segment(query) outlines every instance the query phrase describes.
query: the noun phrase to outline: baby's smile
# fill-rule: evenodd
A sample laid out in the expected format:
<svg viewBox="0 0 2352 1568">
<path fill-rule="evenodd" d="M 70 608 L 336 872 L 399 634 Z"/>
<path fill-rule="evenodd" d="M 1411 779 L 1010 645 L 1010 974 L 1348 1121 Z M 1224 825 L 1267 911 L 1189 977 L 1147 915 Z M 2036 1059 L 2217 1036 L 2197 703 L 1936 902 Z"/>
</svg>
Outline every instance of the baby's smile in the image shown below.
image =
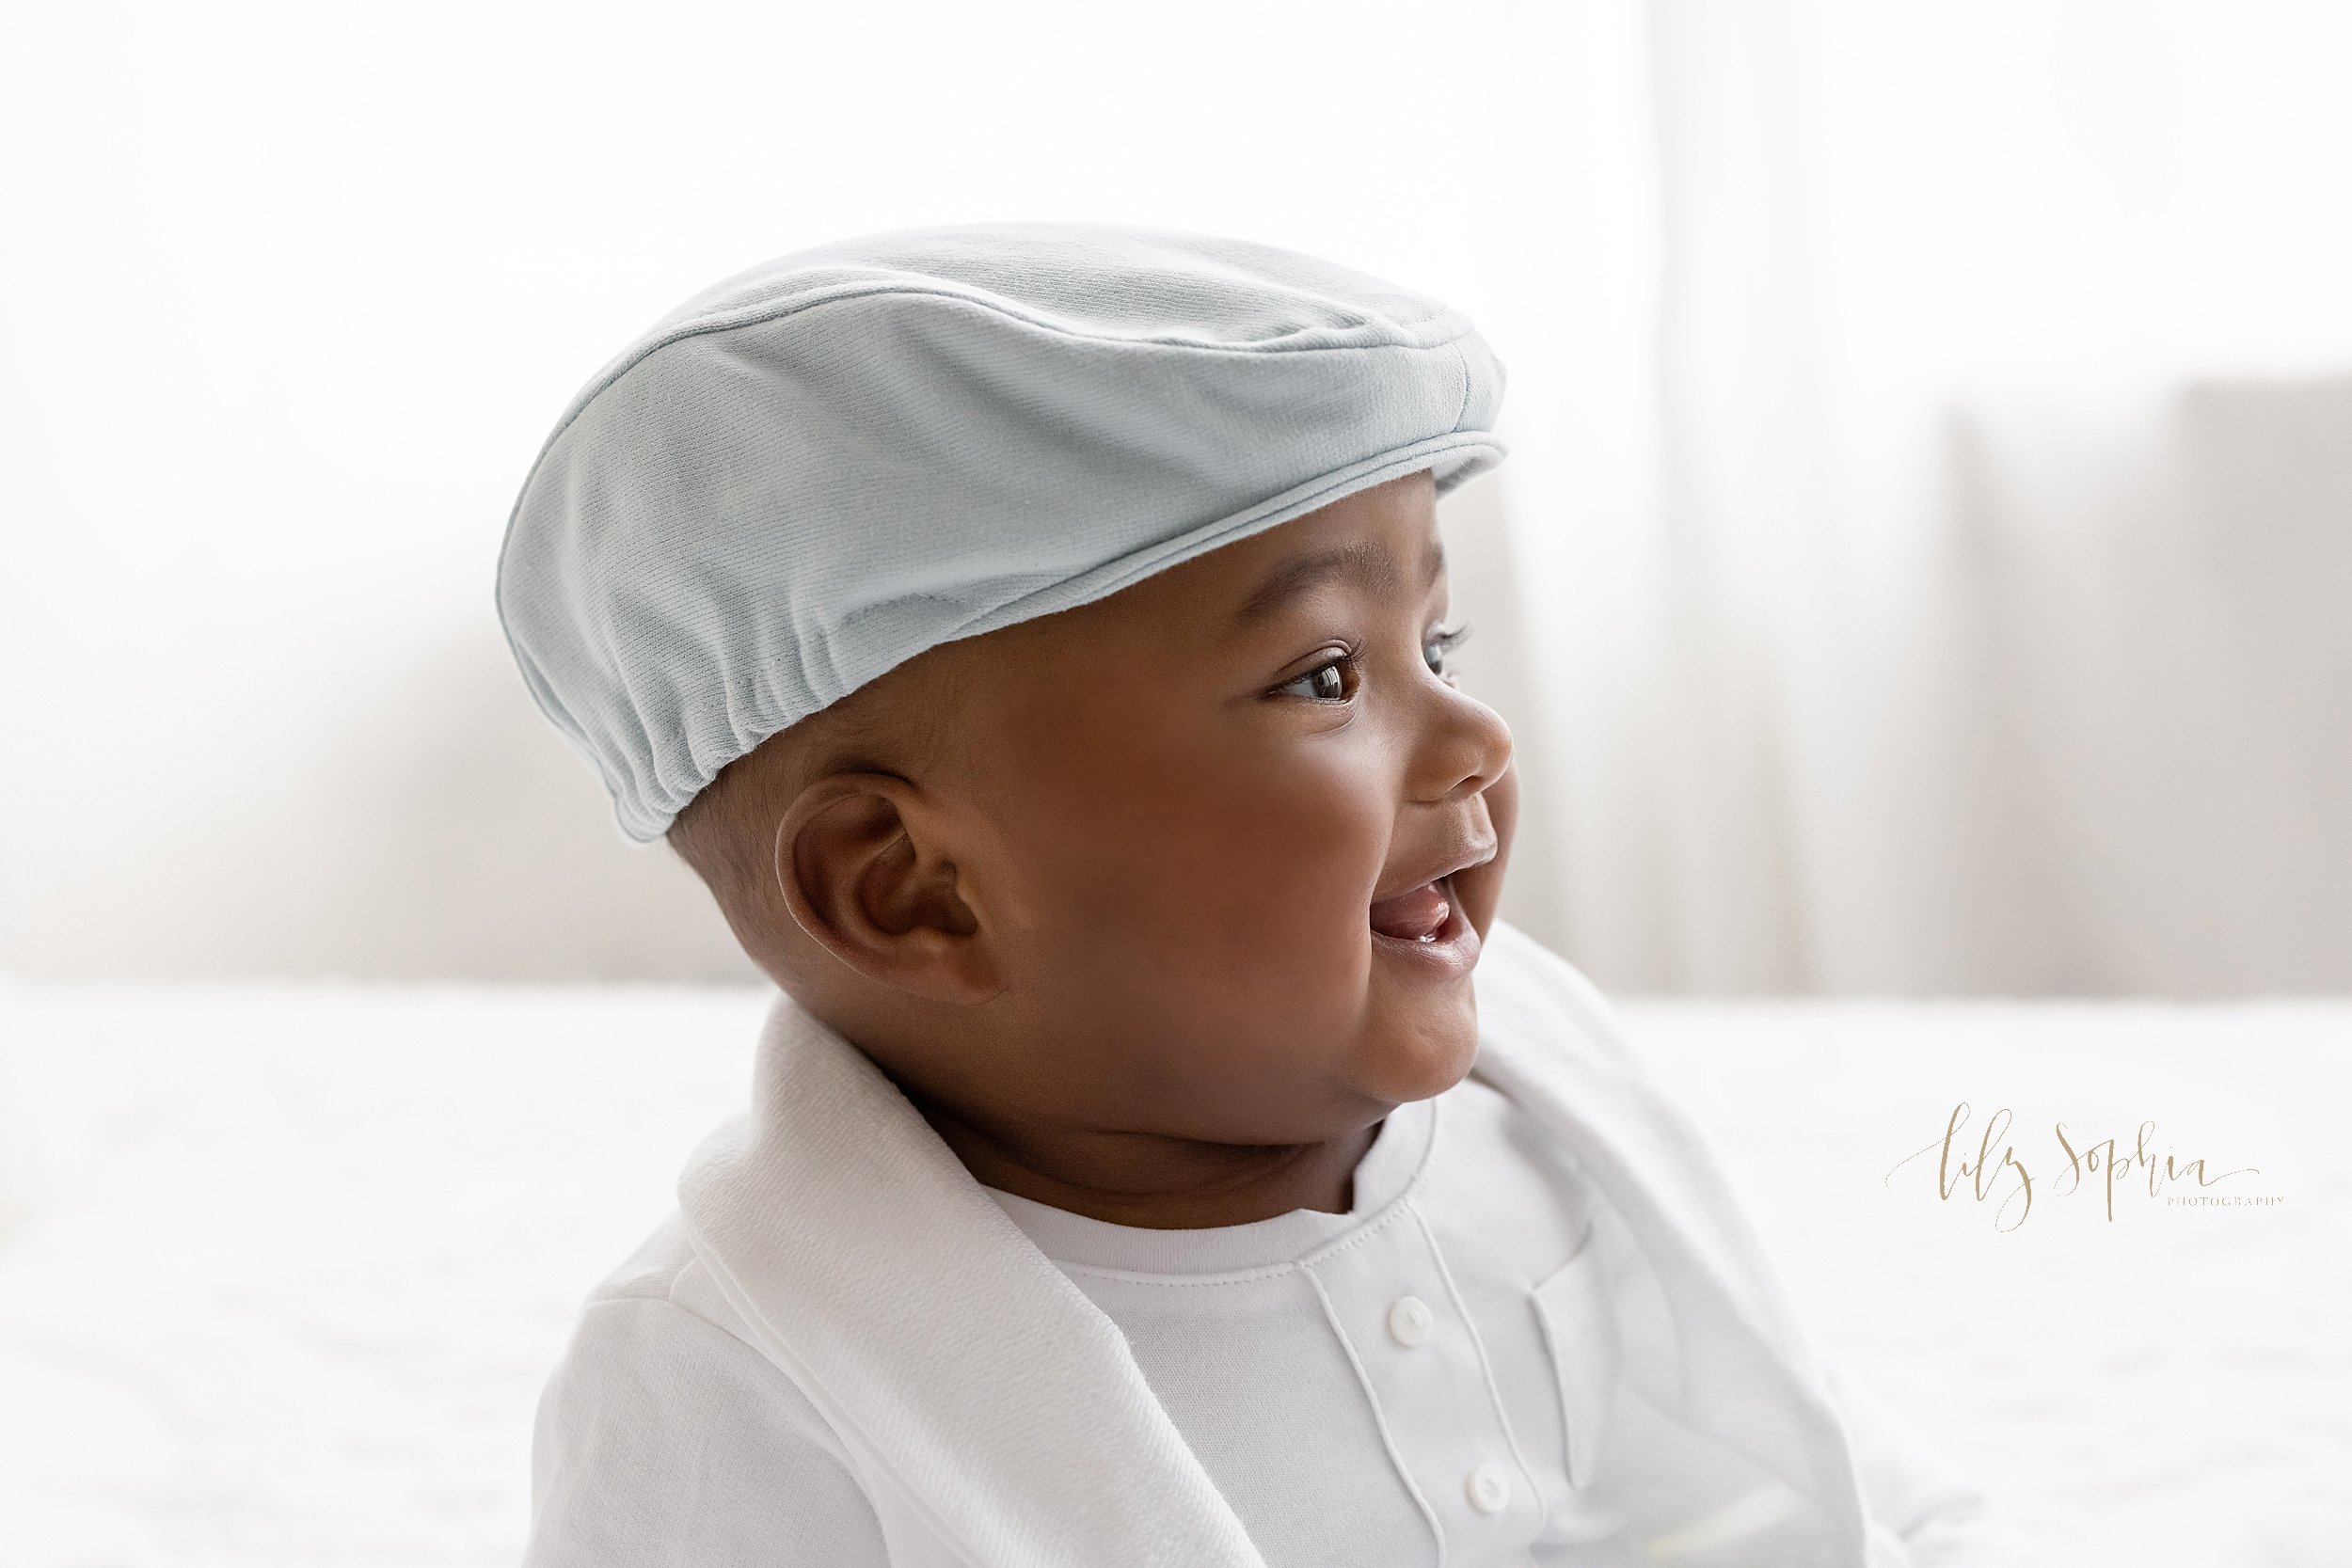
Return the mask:
<svg viewBox="0 0 2352 1568">
<path fill-rule="evenodd" d="M 1492 863 L 1497 847 L 1491 841 L 1462 855 L 1443 872 L 1393 894 L 1376 897 L 1369 907 L 1369 925 L 1375 938 L 1375 951 L 1402 961 L 1422 966 L 1436 978 L 1467 975 L 1476 963 L 1481 942 L 1479 930 L 1465 914 L 1454 886 L 1454 876 Z"/>
</svg>

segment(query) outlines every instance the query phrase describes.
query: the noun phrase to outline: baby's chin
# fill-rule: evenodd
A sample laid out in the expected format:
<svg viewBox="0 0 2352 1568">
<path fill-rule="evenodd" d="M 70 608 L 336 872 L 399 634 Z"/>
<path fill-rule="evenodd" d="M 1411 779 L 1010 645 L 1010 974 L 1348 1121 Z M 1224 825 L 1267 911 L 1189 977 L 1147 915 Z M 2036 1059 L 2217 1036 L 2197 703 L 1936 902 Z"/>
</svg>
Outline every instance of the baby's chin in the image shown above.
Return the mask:
<svg viewBox="0 0 2352 1568">
<path fill-rule="evenodd" d="M 1437 990 L 1414 986 L 1402 994 L 1379 994 L 1391 989 L 1376 987 L 1368 1030 L 1351 1068 L 1352 1087 L 1369 1098 L 1398 1104 L 1427 1099 L 1450 1089 L 1469 1073 L 1477 1056 L 1477 1022 L 1475 1002 L 1467 976 L 1457 983 Z"/>
</svg>

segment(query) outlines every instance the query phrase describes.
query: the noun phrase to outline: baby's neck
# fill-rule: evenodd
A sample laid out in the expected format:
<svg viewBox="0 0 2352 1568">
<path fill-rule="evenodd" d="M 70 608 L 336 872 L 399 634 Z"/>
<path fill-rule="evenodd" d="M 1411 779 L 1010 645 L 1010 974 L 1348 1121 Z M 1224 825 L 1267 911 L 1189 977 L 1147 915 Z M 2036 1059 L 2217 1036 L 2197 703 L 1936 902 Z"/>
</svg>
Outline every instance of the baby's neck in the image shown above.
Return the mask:
<svg viewBox="0 0 2352 1568">
<path fill-rule="evenodd" d="M 1352 1208 L 1353 1172 L 1379 1132 L 1379 1122 L 1323 1142 L 1276 1146 L 1219 1144 L 1147 1133 L 1093 1132 L 1056 1128 L 980 1129 L 918 1100 L 917 1108 L 976 1179 L 986 1186 L 1106 1223 L 1148 1228 L 1190 1229 L 1249 1224 L 1301 1209 L 1344 1214 Z"/>
</svg>

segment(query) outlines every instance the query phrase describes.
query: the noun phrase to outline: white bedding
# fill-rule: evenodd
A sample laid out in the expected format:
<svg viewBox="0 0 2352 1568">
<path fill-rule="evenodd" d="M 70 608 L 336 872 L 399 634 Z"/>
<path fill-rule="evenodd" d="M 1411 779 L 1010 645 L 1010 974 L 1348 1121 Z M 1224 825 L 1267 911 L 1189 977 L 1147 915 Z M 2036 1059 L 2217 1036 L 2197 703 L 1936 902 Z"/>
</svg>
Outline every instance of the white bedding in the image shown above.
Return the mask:
<svg viewBox="0 0 2352 1568">
<path fill-rule="evenodd" d="M 531 1408 L 580 1295 L 661 1215 L 685 1150 L 739 1099 L 764 998 L 747 990 L 287 988 L 19 991 L 0 1066 L 0 1562 L 13 1568 L 513 1563 L 523 1539 Z M 2049 1560 L 2312 1568 L 2352 1561 L 2352 1188 L 2331 1154 L 2352 1115 L 2352 1004 L 2223 1007 L 1650 1004 L 1626 1006 L 1632 1035 L 1708 1130 L 1824 1342 L 1974 1469 Z M 2262 1169 L 2210 1189 L 2279 1204 L 2178 1207 L 2127 1189 L 2109 1221 L 2099 1192 L 2057 1193 L 2063 1158 L 2049 1125 L 2125 1140 L 2153 1117 L 2155 1150 Z M 1934 1152 L 1885 1175 L 1904 1154 L 1935 1142 L 1956 1101 L 2016 1113 L 2010 1141 L 2035 1178 L 2035 1208 L 2010 1231 L 1994 1228 L 2000 1200 L 1937 1199 Z"/>
</svg>

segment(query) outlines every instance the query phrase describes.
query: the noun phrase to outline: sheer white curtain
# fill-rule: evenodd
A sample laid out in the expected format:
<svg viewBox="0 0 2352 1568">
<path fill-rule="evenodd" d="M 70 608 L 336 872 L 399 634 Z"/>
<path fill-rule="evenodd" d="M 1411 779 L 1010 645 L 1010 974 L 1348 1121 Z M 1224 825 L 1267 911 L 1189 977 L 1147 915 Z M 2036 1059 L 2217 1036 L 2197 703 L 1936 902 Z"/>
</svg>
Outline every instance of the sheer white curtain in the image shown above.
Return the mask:
<svg viewBox="0 0 2352 1568">
<path fill-rule="evenodd" d="M 2228 992 L 2352 987 L 2352 8 L 2254 4 L 1712 4 L 1661 0 L 1547 12 L 1542 54 L 1562 73 L 1534 103 L 1558 215 L 1530 245 L 1530 271 L 1554 275 L 1513 412 L 1519 457 L 1503 483 L 1528 677 L 1509 690 L 1536 784 L 1520 910 L 1609 984 L 1659 990 Z"/>
<path fill-rule="evenodd" d="M 2350 7 L 2007 0 L 1200 0 L 1184 8 L 907 0 L 885 28 L 859 11 L 685 0 L 660 17 L 611 6 L 330 8 L 250 0 L 203 9 L 127 1 L 24 9 L 0 55 L 0 178 L 17 222 L 0 259 L 0 966 L 37 975 L 719 976 L 746 971 L 699 887 L 661 853 L 624 850 L 592 780 L 529 708 L 488 611 L 499 525 L 548 420 L 607 350 L 700 283 L 762 257 L 860 230 L 997 216 L 1086 218 L 1253 234 L 1411 281 L 1466 308 L 1509 360 L 1512 463 L 1451 503 L 1462 594 L 1481 629 L 1465 665 L 1520 728 L 1532 790 L 1513 909 L 1613 986 L 1665 989 L 2223 990 L 2352 984 L 2346 603 L 2352 332 Z"/>
</svg>

